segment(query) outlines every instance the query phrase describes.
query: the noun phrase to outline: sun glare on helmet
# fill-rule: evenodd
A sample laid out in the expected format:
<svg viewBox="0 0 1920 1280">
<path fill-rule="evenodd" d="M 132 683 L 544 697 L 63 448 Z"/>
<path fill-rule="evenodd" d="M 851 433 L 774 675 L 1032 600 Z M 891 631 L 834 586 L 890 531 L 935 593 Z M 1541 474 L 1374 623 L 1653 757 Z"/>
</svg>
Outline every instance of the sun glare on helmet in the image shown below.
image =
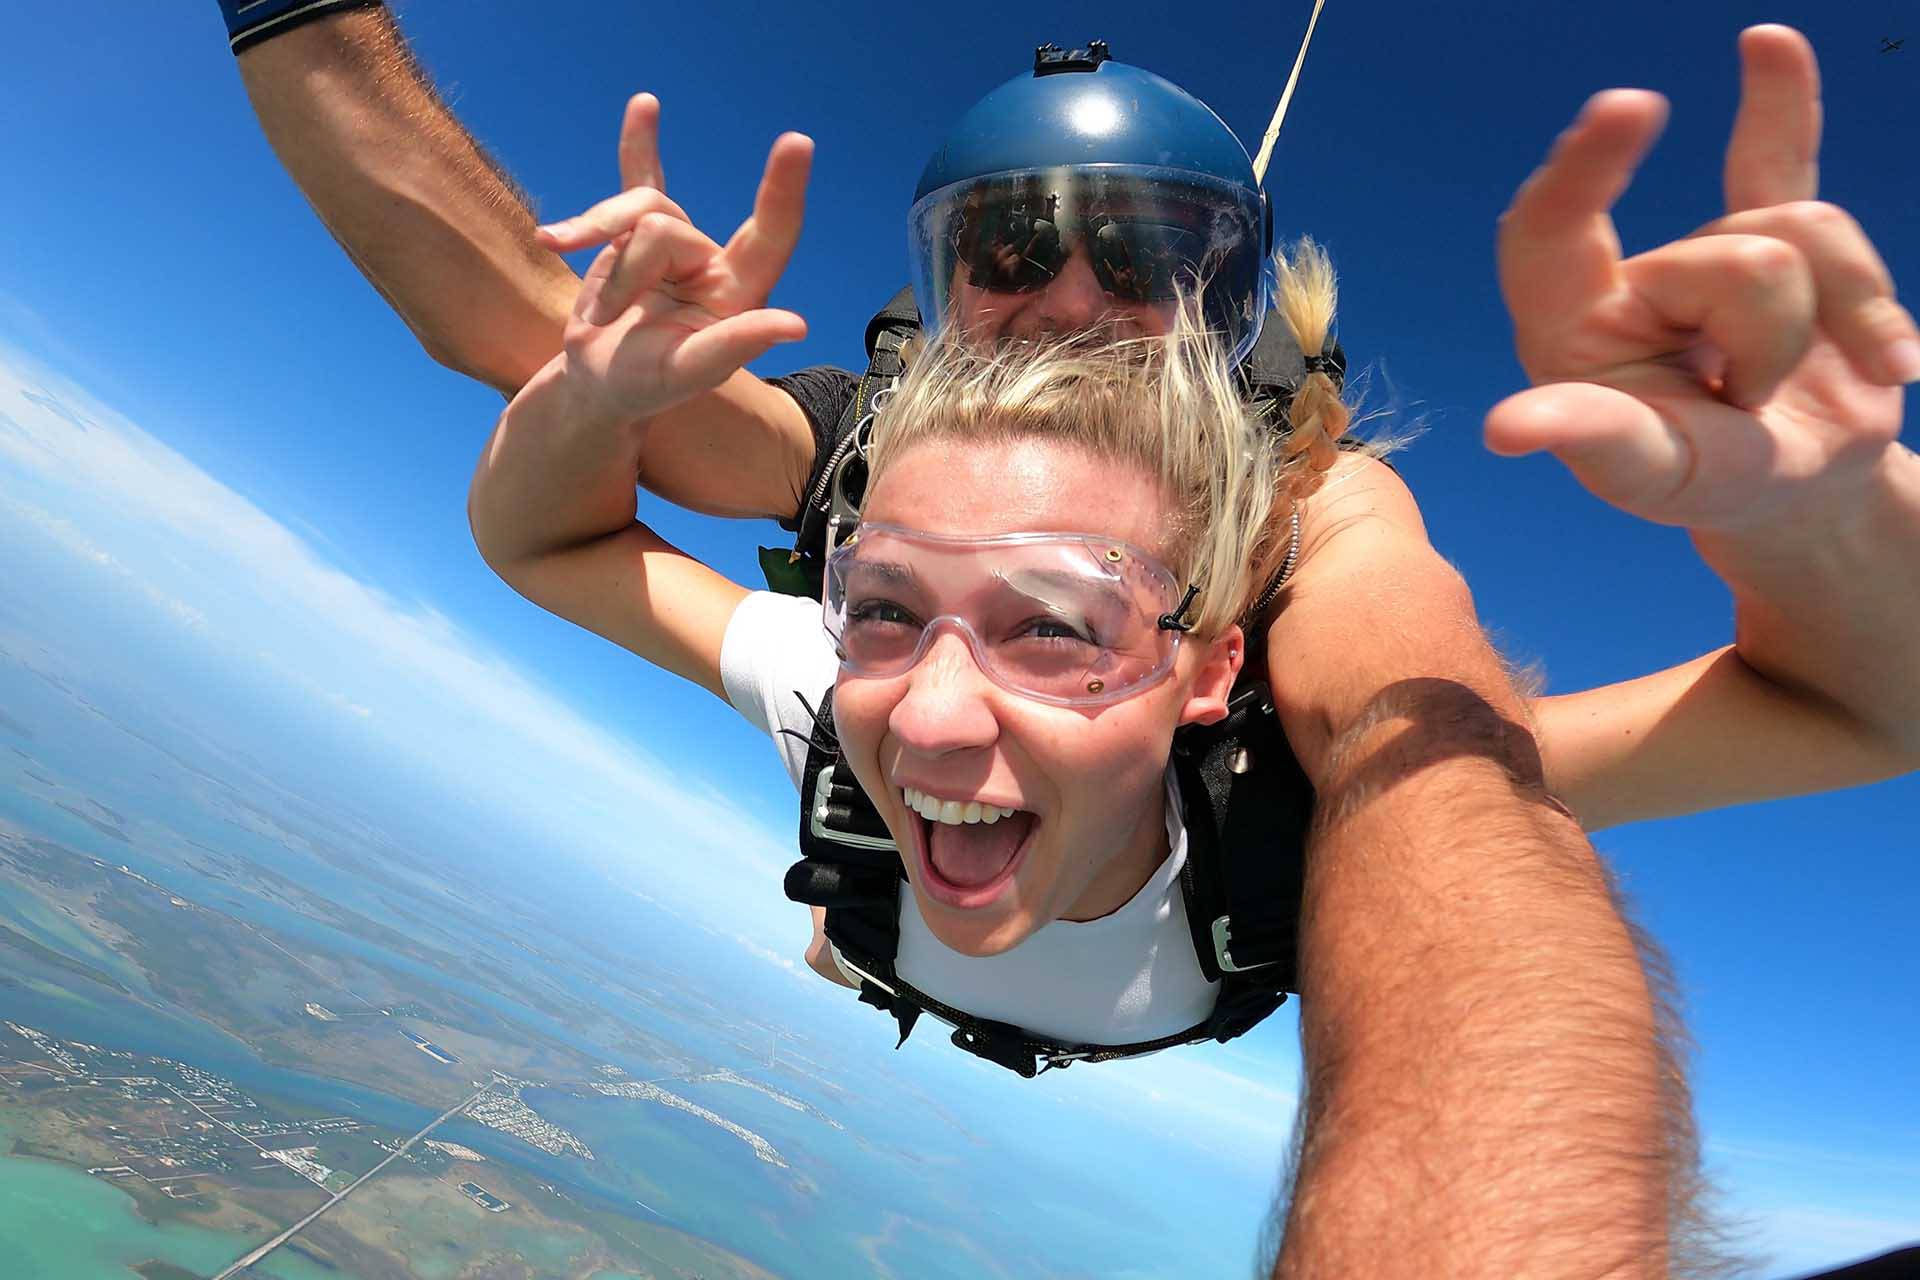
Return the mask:
<svg viewBox="0 0 1920 1280">
<path fill-rule="evenodd" d="M 1070 117 L 1073 127 L 1082 134 L 1105 136 L 1112 133 L 1122 124 L 1122 116 L 1118 105 L 1110 98 L 1104 96 L 1088 95 L 1081 98 L 1071 106 Z"/>
</svg>

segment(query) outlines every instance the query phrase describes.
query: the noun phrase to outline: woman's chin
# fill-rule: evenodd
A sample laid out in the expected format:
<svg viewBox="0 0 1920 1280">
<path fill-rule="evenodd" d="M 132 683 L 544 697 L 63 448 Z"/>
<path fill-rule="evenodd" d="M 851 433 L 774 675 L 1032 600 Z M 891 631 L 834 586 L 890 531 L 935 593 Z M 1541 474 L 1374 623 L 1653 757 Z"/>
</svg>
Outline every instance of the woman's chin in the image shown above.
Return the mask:
<svg viewBox="0 0 1920 1280">
<path fill-rule="evenodd" d="M 1008 894 L 988 908 L 955 909 L 927 893 L 922 885 L 915 883 L 911 886 L 921 917 L 934 937 L 951 951 L 979 959 L 1012 950 L 1046 923 L 1014 904 Z"/>
</svg>

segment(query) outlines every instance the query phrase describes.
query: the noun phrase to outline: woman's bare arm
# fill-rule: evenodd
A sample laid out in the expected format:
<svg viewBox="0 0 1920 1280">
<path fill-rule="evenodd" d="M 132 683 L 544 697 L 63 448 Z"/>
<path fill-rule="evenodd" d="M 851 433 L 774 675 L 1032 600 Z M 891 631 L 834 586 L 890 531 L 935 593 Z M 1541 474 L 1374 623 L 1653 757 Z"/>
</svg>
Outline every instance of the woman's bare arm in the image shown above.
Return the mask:
<svg viewBox="0 0 1920 1280">
<path fill-rule="evenodd" d="M 603 414 L 600 404 L 582 400 L 562 355 L 531 380 L 504 412 L 476 472 L 469 495 L 469 520 L 481 556 L 502 579 L 537 605 L 629 649 L 654 664 L 726 698 L 720 674 L 720 647 L 727 623 L 746 591 L 673 547 L 637 521 L 636 491 L 629 479 L 643 446 L 647 425 Z"/>
<path fill-rule="evenodd" d="M 1732 645 L 1653 675 L 1570 694 L 1537 698 L 1530 704 L 1551 789 L 1590 833 L 1626 823 L 1869 784 L 1920 769 L 1913 752 L 1866 726 L 1832 700 L 1761 676 Z"/>
<path fill-rule="evenodd" d="M 1500 225 L 1500 273 L 1523 365 L 1538 385 L 1499 404 L 1487 418 L 1488 442 L 1504 453 L 1551 450 L 1599 497 L 1642 518 L 1683 527 L 1734 596 L 1735 648 L 1653 677 L 1544 704 L 1540 710 L 1553 784 L 1590 826 L 1869 781 L 1920 768 L 1920 460 L 1899 444 L 1904 384 L 1920 377 L 1920 334 L 1866 233 L 1844 210 L 1816 201 L 1821 114 L 1817 65 L 1806 39 L 1786 27 L 1759 26 L 1742 33 L 1743 95 L 1724 166 L 1727 214 L 1676 242 L 1624 259 L 1608 212 L 1660 130 L 1666 105 L 1654 94 L 1620 91 L 1598 95 L 1516 197 Z"/>
</svg>

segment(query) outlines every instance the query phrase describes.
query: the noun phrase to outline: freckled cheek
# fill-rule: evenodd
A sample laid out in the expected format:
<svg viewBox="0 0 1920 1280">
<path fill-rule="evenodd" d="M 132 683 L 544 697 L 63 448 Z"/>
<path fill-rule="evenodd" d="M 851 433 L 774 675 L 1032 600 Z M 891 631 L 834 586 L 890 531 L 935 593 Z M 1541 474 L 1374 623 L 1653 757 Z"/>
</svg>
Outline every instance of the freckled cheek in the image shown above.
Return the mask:
<svg viewBox="0 0 1920 1280">
<path fill-rule="evenodd" d="M 1121 733 L 1085 739 L 1084 750 L 1057 754 L 1052 765 L 1064 795 L 1070 797 L 1083 822 L 1101 823 L 1123 811 L 1132 809 L 1138 797 L 1150 795 L 1165 773 L 1166 751 L 1156 751 L 1151 734 Z"/>
<path fill-rule="evenodd" d="M 881 687 L 887 682 L 842 680 L 836 686 L 834 697 L 834 728 L 842 747 L 842 753 L 865 788 L 876 796 L 875 788 L 884 787 L 879 756 L 891 711 L 898 700 Z"/>
</svg>

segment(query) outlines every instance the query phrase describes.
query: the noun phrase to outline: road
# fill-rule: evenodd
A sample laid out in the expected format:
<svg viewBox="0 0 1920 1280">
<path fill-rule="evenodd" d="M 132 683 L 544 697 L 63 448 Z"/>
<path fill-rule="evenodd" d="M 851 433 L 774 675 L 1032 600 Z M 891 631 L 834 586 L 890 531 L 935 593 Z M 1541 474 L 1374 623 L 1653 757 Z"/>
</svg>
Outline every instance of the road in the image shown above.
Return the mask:
<svg viewBox="0 0 1920 1280">
<path fill-rule="evenodd" d="M 212 1280 L 228 1280 L 261 1260 L 309 1225 L 414 1146 L 442 1123 L 463 1111 L 488 1091 L 491 1086 L 483 1086 L 473 1094 L 440 1115 L 401 1145 L 386 1158 L 347 1187 L 332 1196 L 320 1206 L 277 1236 L 251 1251 L 214 1276 Z"/>
</svg>

